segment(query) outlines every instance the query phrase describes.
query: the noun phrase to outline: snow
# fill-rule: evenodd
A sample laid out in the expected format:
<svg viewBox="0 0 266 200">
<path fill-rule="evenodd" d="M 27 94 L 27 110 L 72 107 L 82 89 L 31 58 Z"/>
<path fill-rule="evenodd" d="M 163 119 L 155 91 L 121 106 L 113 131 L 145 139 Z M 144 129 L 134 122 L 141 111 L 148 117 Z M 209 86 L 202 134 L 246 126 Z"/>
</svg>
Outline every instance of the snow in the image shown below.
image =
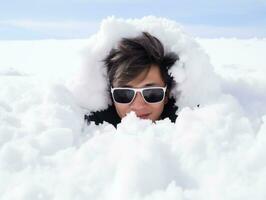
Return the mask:
<svg viewBox="0 0 266 200">
<path fill-rule="evenodd" d="M 67 199 L 132 199 L 136 200 L 163 199 L 205 199 L 231 200 L 240 199 L 265 200 L 266 170 L 265 148 L 266 144 L 266 110 L 264 104 L 266 100 L 266 82 L 263 77 L 266 70 L 264 55 L 266 48 L 266 40 L 257 38 L 247 40 L 233 39 L 215 39 L 191 38 L 173 21 L 151 17 L 146 17 L 142 19 L 126 20 L 111 18 L 104 20 L 99 31 L 88 40 L 0 41 L 1 60 L 0 65 L 0 199 L 6 200 Z M 180 107 L 175 125 L 167 119 L 153 123 L 149 120 L 139 120 L 134 113 L 129 113 L 116 128 L 107 123 L 97 126 L 93 123 L 87 127 L 83 120 L 83 114 L 88 111 L 106 108 L 109 102 L 105 95 L 106 83 L 104 79 L 105 72 L 101 65 L 102 56 L 122 37 L 135 35 L 141 30 L 147 30 L 161 39 L 168 49 L 179 53 L 181 60 L 172 70 L 178 85 L 171 94 L 180 96 L 178 103 Z M 200 107 L 195 106 L 200 103 Z"/>
<path fill-rule="evenodd" d="M 264 55 L 266 43 L 266 39 L 256 39 L 256 38 L 244 40 L 238 39 L 223 39 L 214 39 L 210 40 L 206 39 L 199 39 L 198 41 L 210 57 L 211 62 L 215 68 L 216 73 L 222 78 L 221 84 L 224 92 L 233 95 L 238 101 L 244 109 L 245 113 L 253 123 L 254 126 L 261 122 L 261 117 L 266 113 L 266 109 L 264 105 L 266 101 L 266 81 L 265 77 L 266 71 L 266 65 Z"/>
</svg>

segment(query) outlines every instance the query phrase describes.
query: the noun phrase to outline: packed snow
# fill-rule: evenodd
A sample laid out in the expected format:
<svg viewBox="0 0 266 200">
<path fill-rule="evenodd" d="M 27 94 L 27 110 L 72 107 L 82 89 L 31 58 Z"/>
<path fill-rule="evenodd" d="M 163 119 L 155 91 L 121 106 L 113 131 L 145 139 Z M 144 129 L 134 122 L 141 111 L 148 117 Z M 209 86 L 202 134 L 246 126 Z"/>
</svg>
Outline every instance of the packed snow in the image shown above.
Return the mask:
<svg viewBox="0 0 266 200">
<path fill-rule="evenodd" d="M 264 55 L 266 51 L 266 40 L 257 38 L 247 40 L 231 39 L 214 39 L 192 38 L 174 21 L 153 17 L 125 20 L 111 17 L 103 21 L 98 32 L 88 39 L 72 40 L 0 41 L 0 200 L 26 200 L 47 199 L 60 200 L 115 199 L 154 200 L 158 199 L 189 200 L 195 199 L 204 200 L 251 200 L 266 200 L 266 169 L 266 109 L 264 105 L 266 101 L 266 81 L 264 77 L 266 66 Z M 88 127 L 83 119 L 84 113 L 106 108 L 111 101 L 106 93 L 107 85 L 102 60 L 108 51 L 123 37 L 138 35 L 142 31 L 148 31 L 160 39 L 167 49 L 178 53 L 180 60 L 171 71 L 178 85 L 170 94 L 177 97 L 178 117 L 175 124 L 166 119 L 153 123 L 149 120 L 141 120 L 133 113 L 129 113 L 116 128 L 107 123 L 97 126 L 92 122 Z"/>
</svg>

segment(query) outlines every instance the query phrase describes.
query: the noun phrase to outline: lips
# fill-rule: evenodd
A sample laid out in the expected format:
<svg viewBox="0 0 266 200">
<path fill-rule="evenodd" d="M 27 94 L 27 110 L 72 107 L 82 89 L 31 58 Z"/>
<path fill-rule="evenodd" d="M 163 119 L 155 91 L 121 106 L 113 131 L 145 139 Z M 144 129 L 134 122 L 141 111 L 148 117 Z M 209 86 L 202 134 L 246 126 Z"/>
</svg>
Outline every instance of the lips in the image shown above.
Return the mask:
<svg viewBox="0 0 266 200">
<path fill-rule="evenodd" d="M 139 114 L 136 116 L 142 119 L 148 119 L 148 118 L 150 114 L 148 113 L 146 114 Z"/>
</svg>

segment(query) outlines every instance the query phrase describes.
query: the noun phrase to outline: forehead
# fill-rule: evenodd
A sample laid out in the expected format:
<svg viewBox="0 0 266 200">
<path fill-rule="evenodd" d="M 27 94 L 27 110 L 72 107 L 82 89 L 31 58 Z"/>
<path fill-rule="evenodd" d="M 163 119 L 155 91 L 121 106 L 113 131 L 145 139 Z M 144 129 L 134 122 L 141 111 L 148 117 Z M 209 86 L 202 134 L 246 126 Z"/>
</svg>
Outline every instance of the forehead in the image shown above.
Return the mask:
<svg viewBox="0 0 266 200">
<path fill-rule="evenodd" d="M 159 67 L 155 65 L 152 65 L 149 70 L 146 70 L 144 71 L 132 80 L 128 82 L 125 86 L 133 87 L 137 87 L 154 86 L 163 86 L 165 85 L 160 71 Z"/>
</svg>

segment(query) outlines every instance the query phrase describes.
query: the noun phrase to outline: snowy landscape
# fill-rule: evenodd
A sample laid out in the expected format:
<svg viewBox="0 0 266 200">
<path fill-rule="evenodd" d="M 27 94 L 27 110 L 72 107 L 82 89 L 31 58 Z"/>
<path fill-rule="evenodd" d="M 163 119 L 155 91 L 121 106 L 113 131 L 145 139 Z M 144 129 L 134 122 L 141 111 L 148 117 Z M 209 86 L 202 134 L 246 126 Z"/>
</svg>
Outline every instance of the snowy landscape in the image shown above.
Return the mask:
<svg viewBox="0 0 266 200">
<path fill-rule="evenodd" d="M 0 42 L 0 200 L 61 200 L 114 199 L 155 200 L 159 199 L 176 200 L 241 200 L 266 200 L 266 109 L 265 105 L 266 99 L 266 61 L 265 57 L 266 47 L 266 39 L 209 38 L 193 38 L 175 22 L 169 20 L 150 17 L 134 20 L 125 20 L 110 18 L 104 20 L 99 31 L 87 39 L 59 40 L 30 40 L 26 41 L 4 40 Z M 102 60 L 108 51 L 121 37 L 134 36 L 142 31 L 148 31 L 156 35 L 169 49 L 180 54 L 180 61 L 172 72 L 178 85 L 172 95 L 180 94 L 178 101 L 178 117 L 175 124 L 166 119 L 155 123 L 137 118 L 134 113 L 129 113 L 116 128 L 107 123 L 97 126 L 93 124 L 88 126 L 84 123 L 83 116 L 87 112 L 106 108 L 109 102 L 105 98 L 106 83 L 103 75 Z"/>
</svg>

